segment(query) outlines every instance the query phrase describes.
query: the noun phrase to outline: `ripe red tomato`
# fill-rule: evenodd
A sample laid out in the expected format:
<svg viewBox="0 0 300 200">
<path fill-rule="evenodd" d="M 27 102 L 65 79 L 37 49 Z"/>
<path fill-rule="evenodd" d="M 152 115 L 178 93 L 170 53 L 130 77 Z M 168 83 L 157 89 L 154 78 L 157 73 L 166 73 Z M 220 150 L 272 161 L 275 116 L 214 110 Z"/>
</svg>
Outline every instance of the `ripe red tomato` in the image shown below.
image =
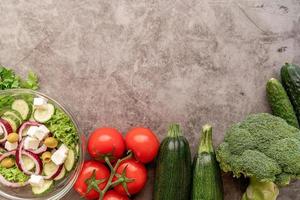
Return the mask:
<svg viewBox="0 0 300 200">
<path fill-rule="evenodd" d="M 126 147 L 125 146 L 125 142 L 120 132 L 113 128 L 99 128 L 94 131 L 91 135 L 89 139 L 87 148 L 90 155 L 97 160 L 104 162 L 104 156 L 108 156 L 112 162 L 116 160 L 121 157 L 124 153 Z"/>
<path fill-rule="evenodd" d="M 129 196 L 122 195 L 113 190 L 111 190 L 105 193 L 107 194 L 104 195 L 104 199 L 102 200 L 131 200 L 127 197 Z"/>
<path fill-rule="evenodd" d="M 138 160 L 143 163 L 148 163 L 152 161 L 153 161 L 157 154 L 159 149 L 159 141 L 157 137 L 150 129 L 137 127 L 132 129 L 126 134 L 125 141 L 128 149 L 132 150 L 137 160 Z"/>
<path fill-rule="evenodd" d="M 147 171 L 144 165 L 138 161 L 137 161 L 133 159 L 129 159 L 127 160 L 126 160 L 120 164 L 116 171 L 117 175 L 118 173 L 120 176 L 125 169 L 125 175 L 128 179 L 129 178 L 134 180 L 131 182 L 126 183 L 127 185 L 128 191 L 130 195 L 135 194 L 141 191 L 144 187 L 146 183 L 147 179 Z M 120 184 L 116 186 L 115 185 L 114 190 L 123 195 L 126 195 L 126 192 L 123 187 L 122 184 Z M 117 180 L 117 177 L 114 177 L 113 181 Z"/>
<path fill-rule="evenodd" d="M 85 162 L 77 180 L 74 185 L 74 189 L 83 197 L 90 200 L 94 199 L 99 198 L 99 193 L 93 189 L 88 192 L 88 185 L 86 184 L 86 180 L 91 180 L 94 174 L 96 180 L 105 179 L 107 180 L 103 182 L 98 184 L 99 188 L 102 190 L 105 186 L 110 175 L 110 171 L 109 170 L 104 164 L 94 161 L 85 161 Z"/>
</svg>

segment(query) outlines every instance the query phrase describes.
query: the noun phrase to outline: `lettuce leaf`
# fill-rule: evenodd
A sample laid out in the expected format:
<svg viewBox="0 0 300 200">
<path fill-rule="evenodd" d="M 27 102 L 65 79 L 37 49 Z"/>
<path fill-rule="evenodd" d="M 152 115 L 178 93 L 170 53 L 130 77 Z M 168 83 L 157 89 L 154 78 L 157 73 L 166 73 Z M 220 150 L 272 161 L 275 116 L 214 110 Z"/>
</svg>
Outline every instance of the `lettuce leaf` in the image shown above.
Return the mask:
<svg viewBox="0 0 300 200">
<path fill-rule="evenodd" d="M 26 182 L 29 178 L 28 176 L 23 173 L 23 172 L 19 170 L 17 166 L 14 166 L 10 168 L 8 168 L 2 167 L 0 164 L 0 174 L 7 180 L 11 182 L 17 182 L 22 183 Z"/>
<path fill-rule="evenodd" d="M 75 127 L 72 121 L 67 115 L 66 113 L 59 109 L 56 109 L 55 113 L 50 120 L 46 122 L 46 124 L 49 129 L 54 136 L 56 138 L 61 142 L 68 146 L 70 148 L 74 149 L 77 144 L 78 144 L 79 138 Z"/>
</svg>

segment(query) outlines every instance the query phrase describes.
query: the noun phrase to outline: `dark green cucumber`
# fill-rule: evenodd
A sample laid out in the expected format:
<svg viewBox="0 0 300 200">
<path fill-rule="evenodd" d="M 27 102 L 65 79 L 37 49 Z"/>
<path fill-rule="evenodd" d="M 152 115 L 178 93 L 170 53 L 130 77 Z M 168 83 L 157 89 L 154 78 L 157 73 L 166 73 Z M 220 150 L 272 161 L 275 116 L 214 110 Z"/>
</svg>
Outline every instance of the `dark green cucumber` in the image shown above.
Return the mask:
<svg viewBox="0 0 300 200">
<path fill-rule="evenodd" d="M 285 120 L 291 125 L 297 128 L 299 128 L 299 124 L 293 107 L 289 98 L 284 88 L 280 82 L 276 79 L 275 78 L 271 78 L 267 83 L 266 88 L 268 100 L 274 115 L 280 117 Z"/>
<path fill-rule="evenodd" d="M 286 63 L 281 69 L 281 77 L 283 86 L 285 89 L 287 93 L 294 108 L 298 121 L 299 123 L 300 117 L 300 67 L 297 66 L 292 64 Z"/>
<path fill-rule="evenodd" d="M 168 131 L 168 135 L 161 143 L 157 160 L 155 179 L 154 190 L 154 200 L 186 200 L 190 199 L 191 179 L 192 170 L 191 165 L 191 154 L 189 144 L 185 137 L 181 133 L 179 125 L 173 123 L 170 127 Z"/>
<path fill-rule="evenodd" d="M 198 152 L 195 156 L 193 166 L 193 180 L 192 193 L 191 200 L 223 200 L 223 185 L 219 165 L 216 160 L 215 153 L 213 148 L 212 139 L 212 127 L 209 125 L 205 125 L 202 130 L 202 134 L 199 147 Z"/>
</svg>

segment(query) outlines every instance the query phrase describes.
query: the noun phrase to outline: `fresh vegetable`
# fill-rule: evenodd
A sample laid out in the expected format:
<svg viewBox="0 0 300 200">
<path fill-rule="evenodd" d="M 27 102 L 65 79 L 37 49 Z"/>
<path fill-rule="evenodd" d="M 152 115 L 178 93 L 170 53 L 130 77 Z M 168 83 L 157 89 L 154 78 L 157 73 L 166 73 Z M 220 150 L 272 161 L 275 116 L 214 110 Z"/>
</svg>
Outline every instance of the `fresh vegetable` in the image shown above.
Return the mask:
<svg viewBox="0 0 300 200">
<path fill-rule="evenodd" d="M 277 79 L 271 78 L 267 83 L 266 88 L 268 100 L 274 115 L 280 117 L 285 120 L 291 125 L 297 127 L 295 128 L 299 128 L 299 126 L 297 118 L 293 107 L 285 90 L 281 84 Z"/>
<path fill-rule="evenodd" d="M 41 185 L 37 186 L 32 186 L 32 190 L 33 194 L 40 195 L 48 192 L 48 190 L 49 192 L 52 186 L 53 186 L 54 182 L 53 180 L 44 180 L 44 181 Z"/>
<path fill-rule="evenodd" d="M 65 177 L 66 173 L 65 167 L 63 166 L 60 172 L 54 179 L 56 181 L 63 179 Z"/>
<path fill-rule="evenodd" d="M 31 115 L 32 110 L 32 106 L 27 103 L 24 99 L 17 99 L 13 101 L 11 108 L 19 113 L 20 113 L 21 116 L 23 120 L 27 120 Z"/>
<path fill-rule="evenodd" d="M 67 157 L 64 163 L 64 166 L 67 171 L 70 171 L 74 168 L 76 159 L 75 157 L 75 153 L 71 148 L 68 152 L 68 153 Z"/>
<path fill-rule="evenodd" d="M 110 173 L 107 167 L 101 163 L 94 161 L 85 161 L 79 176 L 76 182 L 75 181 L 74 189 L 83 197 L 87 199 L 94 199 L 99 198 L 99 193 L 102 188 L 103 190 L 105 186 Z M 94 189 L 98 187 L 98 191 Z"/>
<path fill-rule="evenodd" d="M 9 114 L 1 116 L 1 120 L 2 119 L 7 122 L 8 122 L 8 123 L 12 129 L 12 132 L 16 132 L 19 126 L 20 126 L 20 122 L 15 116 Z"/>
<path fill-rule="evenodd" d="M 126 143 L 127 149 L 132 150 L 137 160 L 138 160 L 143 163 L 148 163 L 154 160 L 158 152 L 159 146 L 159 142 L 157 137 L 150 129 L 139 127 L 130 130 L 126 135 L 125 141 Z"/>
<path fill-rule="evenodd" d="M 34 111 L 33 116 L 36 121 L 42 123 L 44 123 L 50 120 L 52 117 L 55 111 L 55 108 L 53 104 L 47 103 L 49 104 L 47 104 L 40 108 L 36 108 Z"/>
<path fill-rule="evenodd" d="M 115 161 L 120 158 L 121 158 L 125 151 L 125 143 L 123 138 L 120 132 L 113 128 L 101 128 L 97 129 L 90 135 L 87 146 L 88 151 L 91 156 L 92 157 L 102 162 L 105 162 L 105 157 L 109 157 L 111 161 Z"/>
<path fill-rule="evenodd" d="M 35 90 L 38 89 L 38 79 L 35 73 L 31 72 L 28 73 L 28 75 L 27 80 L 22 79 L 18 76 L 10 69 L 0 66 L 0 90 L 8 89 L 21 88 L 26 88 Z"/>
<path fill-rule="evenodd" d="M 55 113 L 50 120 L 49 120 L 45 123 L 46 125 L 54 136 L 57 139 L 61 142 L 67 145 L 71 149 L 75 148 L 75 145 L 78 144 L 79 138 L 75 127 L 72 121 L 67 115 L 67 114 L 60 109 L 56 107 Z"/>
<path fill-rule="evenodd" d="M 220 172 L 220 169 L 215 157 L 215 154 L 212 142 L 212 129 L 211 125 L 207 125 L 203 126 L 202 130 L 202 134 L 198 151 L 194 158 L 193 169 L 193 182 L 192 193 L 191 200 L 223 200 L 223 187 L 222 180 Z"/>
<path fill-rule="evenodd" d="M 281 69 L 281 75 L 282 83 L 290 99 L 296 113 L 298 119 L 298 123 L 300 120 L 300 99 L 299 101 L 300 95 L 300 67 L 297 66 L 292 64 L 286 63 Z"/>
<path fill-rule="evenodd" d="M 223 144 L 222 142 L 216 151 L 216 155 L 221 167 L 224 172 L 232 172 L 235 177 L 245 176 L 250 178 L 250 183 L 243 197 L 244 200 L 275 200 L 278 194 L 278 190 L 277 186 L 289 185 L 290 181 L 300 175 L 300 130 L 290 125 L 284 120 L 278 117 L 265 113 L 257 114 L 251 115 L 243 121 L 232 126 L 226 133 Z"/>
<path fill-rule="evenodd" d="M 179 125 L 173 124 L 169 128 L 167 137 L 162 141 L 159 151 L 157 161 L 154 189 L 154 200 L 170 200 L 174 199 L 179 200 L 185 200 L 190 199 L 189 197 L 191 182 L 191 156 L 189 144 L 185 137 L 182 134 Z"/>
<path fill-rule="evenodd" d="M 136 194 L 141 191 L 144 187 L 146 183 L 147 179 L 147 171 L 144 165 L 138 161 L 137 161 L 133 159 L 130 159 L 123 161 L 117 169 L 116 171 L 116 175 L 113 180 L 114 181 L 115 181 L 123 175 L 128 179 L 128 183 L 119 184 L 114 187 L 114 190 L 123 195 L 131 195 Z"/>
<path fill-rule="evenodd" d="M 62 165 L 58 166 L 51 161 L 52 162 L 45 163 L 43 167 L 43 170 L 45 177 L 43 178 L 48 179 L 55 179 L 60 173 L 64 166 Z"/>
<path fill-rule="evenodd" d="M 107 192 L 104 197 L 104 200 L 129 200 L 129 199 L 126 195 L 122 195 L 117 192 L 113 190 L 111 190 Z"/>
<path fill-rule="evenodd" d="M 24 183 L 28 180 L 28 176 L 26 176 L 23 172 L 18 169 L 18 167 L 14 166 L 10 168 L 7 168 L 0 166 L 0 175 L 4 177 L 5 179 L 6 180 L 10 182 L 20 183 Z"/>
</svg>

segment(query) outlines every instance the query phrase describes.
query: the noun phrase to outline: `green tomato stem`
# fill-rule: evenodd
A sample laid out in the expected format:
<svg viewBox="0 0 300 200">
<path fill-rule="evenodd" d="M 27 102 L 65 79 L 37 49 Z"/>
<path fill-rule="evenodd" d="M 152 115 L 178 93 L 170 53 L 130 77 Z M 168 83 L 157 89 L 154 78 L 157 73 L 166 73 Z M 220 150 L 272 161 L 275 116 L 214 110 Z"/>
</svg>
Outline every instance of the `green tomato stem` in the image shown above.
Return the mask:
<svg viewBox="0 0 300 200">
<path fill-rule="evenodd" d="M 106 155 L 104 159 L 106 163 L 109 167 L 111 171 L 110 176 L 104 189 L 99 192 L 99 200 L 103 200 L 105 194 L 110 188 L 122 183 L 125 181 L 123 178 L 120 178 L 115 181 L 113 181 L 114 176 L 115 178 L 117 168 L 118 168 L 121 163 L 126 160 L 132 157 L 132 153 L 130 151 L 127 156 L 121 159 L 120 160 L 119 158 L 114 167 L 112 165 L 108 157 Z"/>
</svg>

